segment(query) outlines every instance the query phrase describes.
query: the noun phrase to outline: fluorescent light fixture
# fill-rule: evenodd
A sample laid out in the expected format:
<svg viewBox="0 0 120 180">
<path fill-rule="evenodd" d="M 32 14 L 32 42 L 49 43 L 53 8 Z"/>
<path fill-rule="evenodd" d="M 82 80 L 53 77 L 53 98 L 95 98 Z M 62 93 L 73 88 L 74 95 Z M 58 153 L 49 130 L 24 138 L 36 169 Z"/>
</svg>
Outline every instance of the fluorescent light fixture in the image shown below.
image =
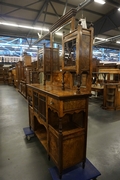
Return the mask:
<svg viewBox="0 0 120 180">
<path fill-rule="evenodd" d="M 100 4 L 104 4 L 107 3 L 103 0 L 94 0 L 94 2 L 96 2 Z"/>
<path fill-rule="evenodd" d="M 19 46 L 24 47 L 29 47 L 29 45 L 20 44 L 22 45 Z"/>
<path fill-rule="evenodd" d="M 120 11 L 120 8 L 118 8 L 118 11 Z"/>
<path fill-rule="evenodd" d="M 116 43 L 120 44 L 120 41 L 116 41 Z"/>
<path fill-rule="evenodd" d="M 12 48 L 16 48 L 16 49 L 21 47 L 16 46 L 12 46 Z"/>
<path fill-rule="evenodd" d="M 37 47 L 30 47 L 30 49 L 36 49 L 37 51 Z"/>
<path fill-rule="evenodd" d="M 64 34 L 60 32 L 56 32 L 55 34 L 59 36 L 62 36 Z"/>
<path fill-rule="evenodd" d="M 107 40 L 105 38 L 95 37 L 95 39 L 103 41 Z"/>
<path fill-rule="evenodd" d="M 46 28 L 36 27 L 28 26 L 16 24 L 12 23 L 0 22 L 1 25 L 9 26 L 16 27 L 30 29 L 39 31 L 38 30 L 46 31 L 48 31 L 50 30 Z"/>
</svg>

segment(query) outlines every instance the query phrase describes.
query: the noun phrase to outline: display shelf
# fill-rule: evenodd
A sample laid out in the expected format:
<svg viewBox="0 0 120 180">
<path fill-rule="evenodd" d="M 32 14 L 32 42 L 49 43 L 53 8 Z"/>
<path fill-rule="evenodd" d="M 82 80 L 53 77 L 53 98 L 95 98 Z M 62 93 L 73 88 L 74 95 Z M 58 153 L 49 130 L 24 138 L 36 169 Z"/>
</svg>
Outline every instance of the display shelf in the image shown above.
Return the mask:
<svg viewBox="0 0 120 180">
<path fill-rule="evenodd" d="M 85 117 L 85 112 L 83 116 L 82 112 L 82 110 L 80 113 L 76 113 L 71 115 L 72 114 L 66 114 L 62 119 L 62 132 L 73 130 L 78 129 L 85 129 L 85 125 L 84 121 Z M 55 113 L 49 109 L 48 111 L 49 121 L 48 120 L 49 125 L 53 127 L 56 131 L 59 131 L 59 115 L 58 117 L 57 113 Z"/>
<path fill-rule="evenodd" d="M 36 130 L 35 129 L 35 133 L 38 138 L 43 146 L 44 146 L 44 147 L 47 151 L 47 133 L 45 129 L 45 128 L 40 129 L 40 128 Z"/>
</svg>

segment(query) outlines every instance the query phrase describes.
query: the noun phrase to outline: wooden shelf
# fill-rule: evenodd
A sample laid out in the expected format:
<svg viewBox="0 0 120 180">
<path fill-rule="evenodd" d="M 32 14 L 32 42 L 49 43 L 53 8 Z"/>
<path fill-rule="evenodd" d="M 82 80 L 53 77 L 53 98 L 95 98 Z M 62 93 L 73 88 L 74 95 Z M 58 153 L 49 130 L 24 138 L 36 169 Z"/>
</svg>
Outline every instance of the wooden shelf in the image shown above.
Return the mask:
<svg viewBox="0 0 120 180">
<path fill-rule="evenodd" d="M 47 151 L 47 133 L 45 129 L 39 129 L 35 131 L 36 136 L 37 136 L 41 143 Z"/>
<path fill-rule="evenodd" d="M 84 130 L 84 128 L 78 127 L 74 122 L 70 122 L 65 124 L 62 126 L 62 133 L 69 132 L 70 134 L 70 131 L 73 131 L 77 129 L 81 130 L 79 129 Z M 56 132 L 59 132 L 59 127 L 57 126 L 51 126 L 50 124 L 51 127 L 55 129 Z"/>
</svg>

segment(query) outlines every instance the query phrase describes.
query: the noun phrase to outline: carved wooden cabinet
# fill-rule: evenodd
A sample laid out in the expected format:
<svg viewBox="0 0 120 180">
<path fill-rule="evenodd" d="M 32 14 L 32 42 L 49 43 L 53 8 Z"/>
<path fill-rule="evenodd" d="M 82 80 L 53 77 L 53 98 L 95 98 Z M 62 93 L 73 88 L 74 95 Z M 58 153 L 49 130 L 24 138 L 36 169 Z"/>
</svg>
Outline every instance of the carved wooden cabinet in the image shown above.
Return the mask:
<svg viewBox="0 0 120 180">
<path fill-rule="evenodd" d="M 92 58 L 92 51 L 93 33 L 93 28 L 87 29 L 81 28 L 83 27 L 79 24 L 77 28 L 75 30 L 68 34 L 63 36 L 63 40 L 62 45 L 63 49 L 62 50 L 62 59 L 63 57 L 62 66 L 62 70 L 71 72 L 73 75 L 73 81 L 75 81 L 76 76 L 77 78 L 76 85 L 78 88 L 78 93 L 81 86 L 82 89 L 86 88 L 90 93 L 91 88 L 91 84 L 90 84 L 92 76 L 91 77 L 92 68 L 91 70 Z"/>
<path fill-rule="evenodd" d="M 26 85 L 25 81 L 22 81 L 21 79 L 20 84 L 20 89 L 19 90 L 22 95 L 26 98 Z"/>
<path fill-rule="evenodd" d="M 63 170 L 67 168 L 71 167 L 83 161 L 83 166 L 85 165 L 86 155 L 87 131 L 88 109 L 88 98 L 89 94 L 76 94 L 76 92 L 72 90 L 66 90 L 64 93 L 59 87 L 51 86 L 44 86 L 35 84 L 29 85 L 31 84 L 27 85 L 27 90 L 29 106 L 29 122 L 31 127 L 34 131 L 36 135 L 47 151 L 48 154 L 52 159 L 58 168 L 60 176 Z"/>
<path fill-rule="evenodd" d="M 71 167 L 77 164 L 82 162 L 84 168 L 86 157 L 87 131 L 88 111 L 88 98 L 91 94 L 92 64 L 92 52 L 93 32 L 93 28 L 87 29 L 83 29 L 80 23 L 76 30 L 74 24 L 76 9 L 73 9 L 73 11 L 70 11 L 64 16 L 51 29 L 53 33 L 60 28 L 58 25 L 62 27 L 62 25 L 66 23 L 71 22 L 71 32 L 63 36 L 62 43 L 62 68 L 60 72 L 59 57 L 59 49 L 52 46 L 52 33 L 50 31 L 51 47 L 44 47 L 38 51 L 38 62 L 37 67 L 40 79 L 40 84 L 27 84 L 27 96 L 29 104 L 29 122 L 30 126 L 33 130 L 38 138 L 45 148 L 48 154 L 52 159 L 58 168 L 60 177 L 61 177 L 63 170 Z"/>
<path fill-rule="evenodd" d="M 30 82 L 28 82 L 33 84 L 34 83 L 39 83 L 39 75 L 37 71 L 35 71 L 31 70 L 29 73 Z"/>
<path fill-rule="evenodd" d="M 22 60 L 24 64 L 24 66 L 31 66 L 31 56 L 27 54 L 25 54 L 22 56 Z"/>
</svg>

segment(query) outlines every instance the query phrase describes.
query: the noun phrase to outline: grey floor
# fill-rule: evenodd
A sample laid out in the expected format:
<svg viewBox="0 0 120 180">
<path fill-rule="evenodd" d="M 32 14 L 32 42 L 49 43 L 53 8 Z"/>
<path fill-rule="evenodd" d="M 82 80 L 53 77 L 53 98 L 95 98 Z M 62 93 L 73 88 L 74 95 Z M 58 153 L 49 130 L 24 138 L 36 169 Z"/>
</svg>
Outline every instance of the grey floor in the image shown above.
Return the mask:
<svg viewBox="0 0 120 180">
<path fill-rule="evenodd" d="M 28 112 L 27 108 L 28 106 L 27 102 L 23 96 L 17 92 L 17 91 L 14 87 L 5 85 L 0 85 L 0 180 L 52 180 L 51 176 L 48 169 L 55 165 L 50 161 L 48 161 L 46 152 L 40 143 L 36 138 L 32 138 L 29 142 L 25 137 L 23 131 L 23 127 L 28 127 Z M 96 179 L 103 180 L 120 180 L 120 111 L 108 111 L 101 109 L 100 105 L 103 101 L 90 99 L 89 106 L 88 129 L 87 152 L 87 157 L 94 166 L 100 171 L 101 175 Z"/>
</svg>

